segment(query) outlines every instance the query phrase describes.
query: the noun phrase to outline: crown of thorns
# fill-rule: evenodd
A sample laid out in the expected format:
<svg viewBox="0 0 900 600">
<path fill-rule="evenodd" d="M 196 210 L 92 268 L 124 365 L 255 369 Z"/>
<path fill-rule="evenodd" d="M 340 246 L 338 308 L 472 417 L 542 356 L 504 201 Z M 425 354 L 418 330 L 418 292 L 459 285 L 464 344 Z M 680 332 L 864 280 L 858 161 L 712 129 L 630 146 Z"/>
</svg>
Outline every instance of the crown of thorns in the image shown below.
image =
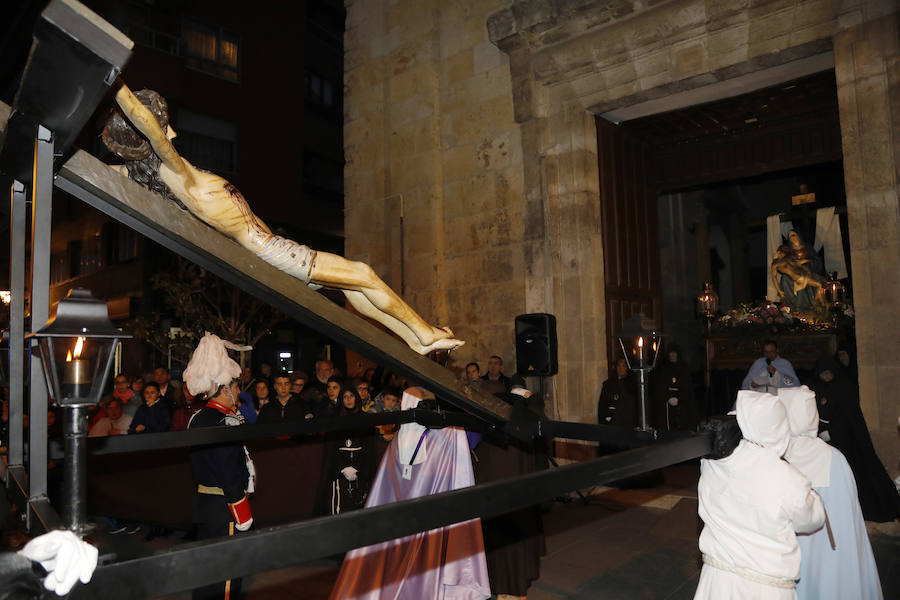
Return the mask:
<svg viewBox="0 0 900 600">
<path fill-rule="evenodd" d="M 151 155 L 152 148 L 149 142 L 130 122 L 119 108 L 115 108 L 107 119 L 101 134 L 101 139 L 108 149 L 123 159 L 131 161 L 144 159 Z M 164 132 L 168 125 L 168 107 L 165 99 L 156 92 L 148 89 L 141 89 L 134 94 L 144 106 L 148 108 L 157 120 Z"/>
</svg>

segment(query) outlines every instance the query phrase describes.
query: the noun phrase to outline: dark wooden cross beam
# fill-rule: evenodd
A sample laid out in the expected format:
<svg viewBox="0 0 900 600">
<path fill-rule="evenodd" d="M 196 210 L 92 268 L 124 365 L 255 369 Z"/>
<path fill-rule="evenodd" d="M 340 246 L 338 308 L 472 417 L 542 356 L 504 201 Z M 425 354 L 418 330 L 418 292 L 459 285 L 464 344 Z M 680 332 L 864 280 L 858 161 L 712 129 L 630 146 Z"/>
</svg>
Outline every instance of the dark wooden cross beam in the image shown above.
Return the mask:
<svg viewBox="0 0 900 600">
<path fill-rule="evenodd" d="M 176 253 L 186 258 L 315 330 L 372 359 L 430 390 L 439 398 L 494 424 L 509 420 L 510 408 L 507 403 L 472 388 L 468 397 L 452 372 L 412 350 L 403 342 L 332 302 L 297 279 L 280 271 L 171 202 L 135 183 L 85 152 L 79 150 L 61 169 L 55 185 Z"/>
</svg>

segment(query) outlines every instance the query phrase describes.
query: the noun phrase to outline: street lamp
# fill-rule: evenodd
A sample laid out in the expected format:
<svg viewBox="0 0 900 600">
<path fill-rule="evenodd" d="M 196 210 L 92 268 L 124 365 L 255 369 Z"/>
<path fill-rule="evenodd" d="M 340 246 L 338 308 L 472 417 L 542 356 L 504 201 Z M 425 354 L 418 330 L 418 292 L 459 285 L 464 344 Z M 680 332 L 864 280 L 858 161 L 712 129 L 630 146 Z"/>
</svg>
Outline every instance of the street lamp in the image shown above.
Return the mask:
<svg viewBox="0 0 900 600">
<path fill-rule="evenodd" d="M 655 366 L 661 344 L 662 333 L 655 330 L 653 321 L 647 319 L 644 315 L 639 313 L 628 318 L 625 322 L 622 330 L 617 336 L 618 340 L 629 370 L 637 373 L 639 381 L 639 390 L 641 429 L 646 430 L 650 429 L 647 422 L 647 375 Z"/>
<path fill-rule="evenodd" d="M 715 319 L 718 313 L 719 305 L 719 297 L 713 288 L 711 282 L 705 282 L 704 289 L 698 297 L 696 302 L 698 315 L 704 317 L 707 321 L 709 330 L 711 325 L 711 321 Z"/>
<path fill-rule="evenodd" d="M 714 290 L 711 282 L 705 282 L 703 290 L 696 300 L 697 314 L 705 319 L 706 323 L 705 350 L 705 379 L 706 399 L 708 403 L 711 380 L 711 324 L 718 314 L 719 304 L 719 296 Z"/>
<path fill-rule="evenodd" d="M 844 303 L 845 299 L 845 286 L 837 279 L 837 272 L 830 272 L 824 287 L 824 291 L 825 299 L 830 308 L 836 309 L 840 308 Z"/>
<path fill-rule="evenodd" d="M 119 331 L 109 320 L 106 303 L 94 298 L 86 288 L 74 288 L 59 302 L 55 315 L 39 330 L 27 336 L 38 341 L 45 379 L 51 401 L 64 409 L 64 502 L 63 519 L 66 527 L 78 533 L 85 530 L 86 487 L 86 445 L 88 422 L 88 407 L 96 405 L 99 401 L 114 360 L 116 346 L 119 340 L 131 337 Z"/>
</svg>

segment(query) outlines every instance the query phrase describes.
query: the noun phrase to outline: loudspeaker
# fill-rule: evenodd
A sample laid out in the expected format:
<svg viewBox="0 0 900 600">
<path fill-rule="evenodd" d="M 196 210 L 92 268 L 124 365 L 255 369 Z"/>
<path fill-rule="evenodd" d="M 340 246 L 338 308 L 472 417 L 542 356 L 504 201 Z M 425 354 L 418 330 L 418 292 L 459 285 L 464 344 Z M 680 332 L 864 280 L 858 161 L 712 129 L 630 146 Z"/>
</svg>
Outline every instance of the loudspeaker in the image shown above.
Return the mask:
<svg viewBox="0 0 900 600">
<path fill-rule="evenodd" d="M 554 315 L 542 313 L 520 315 L 515 318 L 516 360 L 517 373 L 522 376 L 551 376 L 557 374 L 558 370 L 556 319 Z"/>
</svg>

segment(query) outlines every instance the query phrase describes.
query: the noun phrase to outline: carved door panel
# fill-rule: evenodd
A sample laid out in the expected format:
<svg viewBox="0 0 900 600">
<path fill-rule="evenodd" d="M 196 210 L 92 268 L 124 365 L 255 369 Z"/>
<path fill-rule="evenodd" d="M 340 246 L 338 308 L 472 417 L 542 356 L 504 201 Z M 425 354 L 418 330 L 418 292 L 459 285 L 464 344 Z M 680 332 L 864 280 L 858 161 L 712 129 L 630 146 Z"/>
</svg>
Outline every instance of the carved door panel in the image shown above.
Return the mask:
<svg viewBox="0 0 900 600">
<path fill-rule="evenodd" d="M 657 193 L 653 183 L 649 147 L 642 141 L 628 134 L 619 127 L 598 116 L 597 120 L 600 201 L 604 252 L 607 355 L 611 365 L 621 353 L 615 336 L 621 329 L 625 319 L 638 311 L 655 320 L 658 327 L 662 327 L 662 298 L 660 290 Z"/>
</svg>

